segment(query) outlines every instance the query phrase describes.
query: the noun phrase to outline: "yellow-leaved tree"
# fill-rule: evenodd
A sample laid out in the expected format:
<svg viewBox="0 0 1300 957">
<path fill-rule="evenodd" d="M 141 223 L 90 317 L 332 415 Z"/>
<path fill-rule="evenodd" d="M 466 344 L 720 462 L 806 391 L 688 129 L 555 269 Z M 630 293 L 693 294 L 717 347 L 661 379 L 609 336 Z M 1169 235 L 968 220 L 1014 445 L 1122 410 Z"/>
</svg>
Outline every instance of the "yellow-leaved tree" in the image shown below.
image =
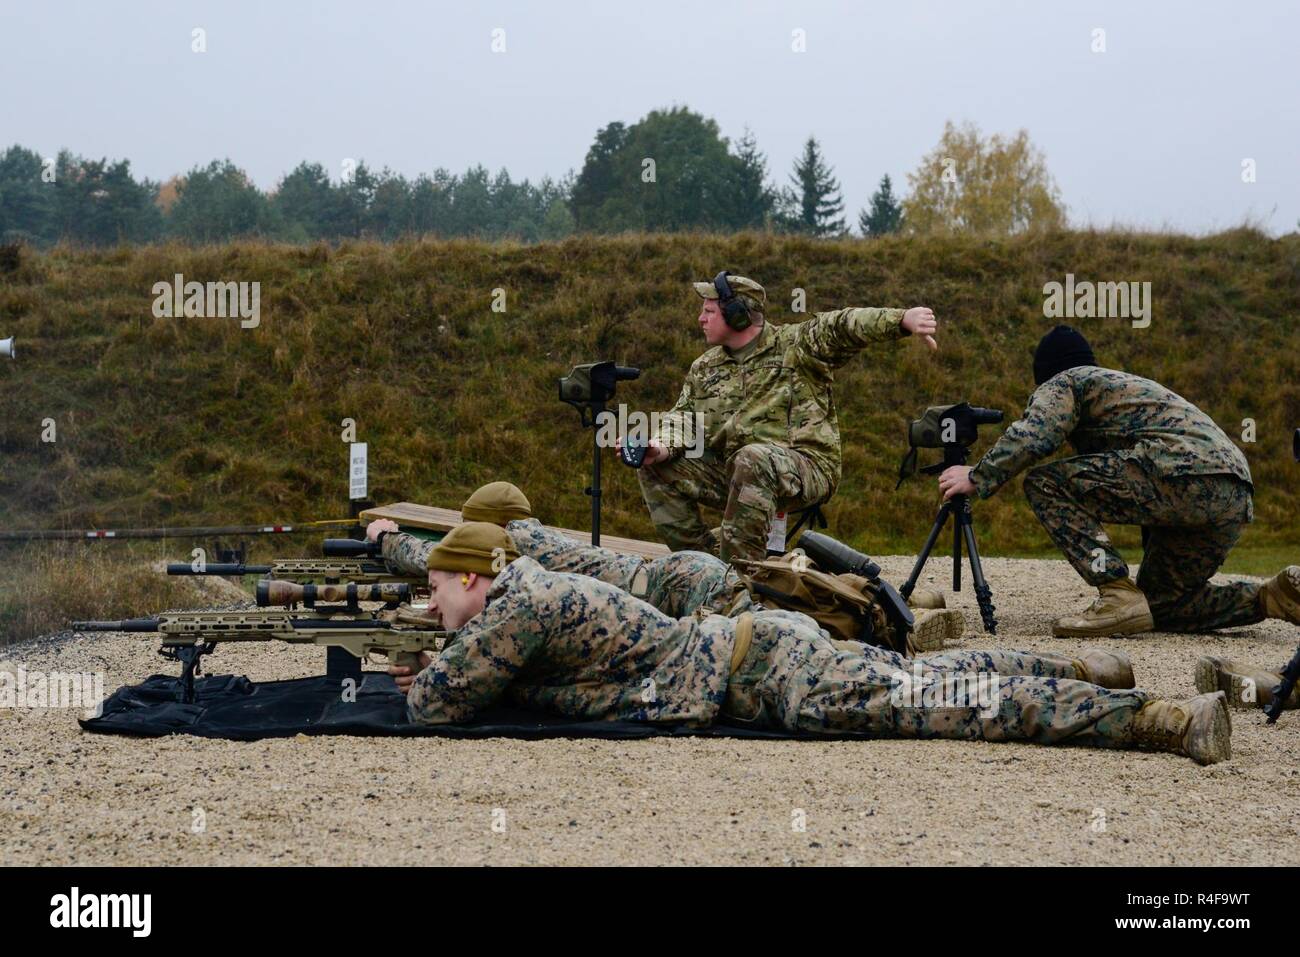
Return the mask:
<svg viewBox="0 0 1300 957">
<path fill-rule="evenodd" d="M 1005 234 L 1061 228 L 1065 223 L 1065 210 L 1041 152 L 1032 146 L 1024 129 L 1008 140 L 997 133 L 985 139 L 975 125 L 967 122 L 960 129 L 948 121 L 939 144 L 908 177 L 911 193 L 903 202 L 904 230 L 916 234 Z"/>
</svg>

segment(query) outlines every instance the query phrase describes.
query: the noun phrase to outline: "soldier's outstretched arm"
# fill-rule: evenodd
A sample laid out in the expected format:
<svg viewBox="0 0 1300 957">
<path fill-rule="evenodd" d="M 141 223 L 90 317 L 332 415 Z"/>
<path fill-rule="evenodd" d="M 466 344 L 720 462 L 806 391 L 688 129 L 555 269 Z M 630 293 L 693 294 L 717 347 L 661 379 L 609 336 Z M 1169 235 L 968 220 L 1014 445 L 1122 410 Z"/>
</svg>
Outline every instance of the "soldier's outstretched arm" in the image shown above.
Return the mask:
<svg viewBox="0 0 1300 957">
<path fill-rule="evenodd" d="M 1033 394 L 1022 418 L 1009 426 L 969 473 L 969 478 L 981 498 L 987 498 L 1013 477 L 1037 461 L 1055 452 L 1065 441 L 1078 424 L 1081 411 L 1069 377 L 1058 376 L 1038 388 Z"/>
<path fill-rule="evenodd" d="M 408 720 L 418 724 L 448 724 L 471 720 L 483 708 L 497 701 L 533 655 L 543 647 L 545 641 L 544 622 L 548 610 L 502 599 L 488 604 L 483 611 L 464 625 L 429 666 L 418 674 L 407 695 Z"/>
<path fill-rule="evenodd" d="M 870 344 L 902 338 L 911 335 L 914 329 L 932 347 L 936 347 L 933 338 L 937 325 L 932 312 L 923 307 L 907 310 L 899 308 L 851 307 L 829 312 L 818 313 L 798 326 L 798 344 L 806 355 L 833 368 L 841 366 Z"/>
<path fill-rule="evenodd" d="M 411 576 L 424 576 L 428 574 L 427 562 L 429 553 L 436 543 L 403 532 L 389 531 L 382 539 L 381 550 L 384 561 L 394 573 Z"/>
</svg>

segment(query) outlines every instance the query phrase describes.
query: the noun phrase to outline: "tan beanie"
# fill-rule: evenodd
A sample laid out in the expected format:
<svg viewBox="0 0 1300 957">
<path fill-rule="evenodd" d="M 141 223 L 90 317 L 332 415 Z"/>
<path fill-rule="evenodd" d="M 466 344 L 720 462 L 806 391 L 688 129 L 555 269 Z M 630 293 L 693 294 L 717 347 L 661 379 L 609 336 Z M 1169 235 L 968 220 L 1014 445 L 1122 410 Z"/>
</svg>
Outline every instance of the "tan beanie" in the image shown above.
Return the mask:
<svg viewBox="0 0 1300 957">
<path fill-rule="evenodd" d="M 526 519 L 532 517 L 531 507 L 529 501 L 519 488 L 509 482 L 498 481 L 479 487 L 465 502 L 461 508 L 462 519 L 466 522 L 489 522 L 503 527 L 509 521 Z"/>
<path fill-rule="evenodd" d="M 453 528 L 428 554 L 427 565 L 428 569 L 452 572 L 471 572 L 487 576 L 495 576 L 504 570 L 505 566 L 519 557 L 512 539 L 501 526 L 485 522 L 468 522 Z"/>
</svg>

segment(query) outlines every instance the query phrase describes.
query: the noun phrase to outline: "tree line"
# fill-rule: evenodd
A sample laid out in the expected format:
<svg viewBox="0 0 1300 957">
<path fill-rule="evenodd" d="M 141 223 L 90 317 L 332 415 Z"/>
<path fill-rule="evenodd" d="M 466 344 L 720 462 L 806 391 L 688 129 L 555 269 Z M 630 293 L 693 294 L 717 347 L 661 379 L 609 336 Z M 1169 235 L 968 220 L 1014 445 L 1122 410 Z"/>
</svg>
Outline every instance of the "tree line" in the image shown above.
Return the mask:
<svg viewBox="0 0 1300 957">
<path fill-rule="evenodd" d="M 653 111 L 631 126 L 614 121 L 598 131 L 579 172 L 534 183 L 476 165 L 458 175 L 444 168 L 410 179 L 387 168 L 375 171 L 364 162 L 347 162 L 336 178 L 320 163 L 303 162 L 264 192 L 231 159 L 217 160 L 161 183 L 133 176 L 129 160 L 88 159 L 62 149 L 53 159 L 16 144 L 0 154 L 0 240 L 45 246 L 64 241 L 94 246 L 173 239 L 200 243 L 252 237 L 299 243 L 350 238 L 395 239 L 408 236 L 512 238 L 527 242 L 558 239 L 574 233 L 751 229 L 825 237 L 850 236 L 840 185 L 816 138 L 809 136 L 784 185 L 771 180 L 766 157 L 748 129 L 735 145 L 721 135 L 717 122 L 682 107 Z M 948 124 L 938 145 L 907 178 L 910 194 L 899 198 L 888 173 L 857 217 L 857 230 L 867 238 L 905 231 L 1009 233 L 1064 225 L 1064 211 L 1044 161 L 1022 130 L 1015 138 L 985 137 L 974 127 Z"/>
</svg>

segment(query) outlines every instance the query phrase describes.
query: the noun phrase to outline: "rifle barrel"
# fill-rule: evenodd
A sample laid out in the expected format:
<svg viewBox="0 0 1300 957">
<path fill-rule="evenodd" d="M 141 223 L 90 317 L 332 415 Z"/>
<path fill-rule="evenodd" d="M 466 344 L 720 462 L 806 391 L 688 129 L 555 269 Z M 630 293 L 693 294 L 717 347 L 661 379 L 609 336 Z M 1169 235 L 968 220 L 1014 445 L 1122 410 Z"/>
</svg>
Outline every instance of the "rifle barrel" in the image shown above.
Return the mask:
<svg viewBox="0 0 1300 957">
<path fill-rule="evenodd" d="M 161 620 L 157 618 L 140 618 L 112 621 L 93 621 L 71 622 L 71 629 L 79 632 L 98 631 L 137 632 L 157 632 Z"/>
<path fill-rule="evenodd" d="M 195 570 L 191 563 L 181 563 L 168 563 L 167 568 L 167 574 L 177 576 L 199 575 L 232 576 L 267 574 L 273 570 L 271 565 L 249 565 L 241 563 L 207 563 L 201 571 Z"/>
</svg>

